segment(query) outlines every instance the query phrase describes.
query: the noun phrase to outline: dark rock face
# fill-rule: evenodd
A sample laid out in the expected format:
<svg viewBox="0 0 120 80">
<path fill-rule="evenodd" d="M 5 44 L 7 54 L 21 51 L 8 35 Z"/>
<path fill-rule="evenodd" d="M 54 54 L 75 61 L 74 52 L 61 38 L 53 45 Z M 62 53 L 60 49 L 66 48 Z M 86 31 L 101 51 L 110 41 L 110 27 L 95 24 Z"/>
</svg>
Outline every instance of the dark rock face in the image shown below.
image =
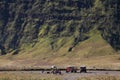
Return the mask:
<svg viewBox="0 0 120 80">
<path fill-rule="evenodd" d="M 118 0 L 91 0 L 62 0 L 64 1 L 58 0 L 0 0 L 0 48 L 2 53 L 0 54 L 5 54 L 13 50 L 20 48 L 22 44 L 31 43 L 29 44 L 35 43 L 35 40 L 42 37 L 48 36 L 48 37 L 52 36 L 53 40 L 54 39 L 62 37 L 67 37 L 74 36 L 74 42 L 72 46 L 70 51 L 71 51 L 73 47 L 79 43 L 81 41 L 83 41 L 89 38 L 89 36 L 83 35 L 88 32 L 92 29 L 97 26 L 97 29 L 101 31 L 102 33 L 103 38 L 109 42 L 116 50 L 120 50 L 120 15 L 120 1 Z M 50 45 L 55 44 L 52 41 Z M 44 28 L 44 32 L 40 33 Z M 43 26 L 47 24 L 47 27 Z M 74 33 L 77 32 L 77 35 Z"/>
</svg>

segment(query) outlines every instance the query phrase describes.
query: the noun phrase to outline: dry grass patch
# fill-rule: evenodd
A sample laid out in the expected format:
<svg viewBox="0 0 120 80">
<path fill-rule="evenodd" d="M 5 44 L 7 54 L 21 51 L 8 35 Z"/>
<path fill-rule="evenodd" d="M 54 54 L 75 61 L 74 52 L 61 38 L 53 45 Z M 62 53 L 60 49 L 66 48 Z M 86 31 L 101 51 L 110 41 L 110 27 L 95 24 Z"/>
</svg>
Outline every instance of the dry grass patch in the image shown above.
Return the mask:
<svg viewBox="0 0 120 80">
<path fill-rule="evenodd" d="M 77 80 L 120 80 L 120 77 L 110 76 L 98 76 L 96 77 L 84 77 Z"/>
<path fill-rule="evenodd" d="M 7 73 L 0 73 L 0 80 L 60 80 L 62 79 L 58 76 L 53 75 L 41 74 L 34 74 L 30 73 L 26 74 L 22 73 L 9 73 L 5 72 Z"/>
</svg>

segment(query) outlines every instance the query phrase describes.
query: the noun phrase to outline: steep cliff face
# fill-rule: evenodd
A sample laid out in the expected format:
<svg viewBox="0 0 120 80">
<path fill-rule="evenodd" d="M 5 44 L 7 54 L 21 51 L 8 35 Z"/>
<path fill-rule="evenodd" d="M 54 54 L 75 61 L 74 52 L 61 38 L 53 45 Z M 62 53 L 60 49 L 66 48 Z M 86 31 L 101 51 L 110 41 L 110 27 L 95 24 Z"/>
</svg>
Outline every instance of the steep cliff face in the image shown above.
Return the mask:
<svg viewBox="0 0 120 80">
<path fill-rule="evenodd" d="M 103 19 L 104 23 L 102 24 L 103 26 L 102 25 L 103 29 L 100 30 L 103 32 L 102 35 L 104 38 L 106 40 L 111 44 L 114 49 L 119 50 L 120 48 L 120 8 L 119 4 L 120 6 L 120 1 L 116 0 L 115 1 L 109 0 L 105 0 L 107 1 L 103 1 L 103 2 L 105 9 L 105 10 L 107 13 L 105 16 L 104 21 Z M 99 28 L 101 28 L 100 26 Z"/>
<path fill-rule="evenodd" d="M 32 45 L 32 48 L 33 47 L 43 39 L 48 39 L 49 42 L 46 42 L 46 45 L 50 45 L 51 49 L 52 50 L 56 50 L 54 49 L 59 48 L 65 45 L 65 43 L 67 43 L 70 41 L 63 39 L 70 38 L 71 42 L 67 51 L 70 52 L 78 43 L 86 40 L 90 38 L 91 37 L 88 33 L 92 30 L 94 29 L 100 31 L 102 36 L 114 49 L 119 50 L 120 48 L 120 10 L 119 12 L 120 6 L 120 1 L 118 0 L 90 0 L 62 0 L 64 1 L 58 0 L 1 0 L 0 3 L 0 44 L 1 54 L 5 54 L 10 52 L 14 50 L 18 50 L 25 45 Z M 64 42 L 63 42 L 59 40 L 64 40 Z"/>
</svg>

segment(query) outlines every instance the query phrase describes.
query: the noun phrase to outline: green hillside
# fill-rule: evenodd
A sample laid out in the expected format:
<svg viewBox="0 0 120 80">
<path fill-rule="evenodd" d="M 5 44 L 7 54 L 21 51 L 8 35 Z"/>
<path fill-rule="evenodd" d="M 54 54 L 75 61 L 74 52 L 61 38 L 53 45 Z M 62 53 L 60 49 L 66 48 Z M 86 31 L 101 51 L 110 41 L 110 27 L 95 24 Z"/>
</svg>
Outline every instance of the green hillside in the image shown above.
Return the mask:
<svg viewBox="0 0 120 80">
<path fill-rule="evenodd" d="M 120 1 L 118 0 L 65 0 L 12 0 L 1 0 L 0 3 L 0 53 L 1 55 L 12 56 L 19 59 L 20 58 L 25 58 L 23 59 L 30 58 L 48 59 L 58 58 L 58 62 L 59 62 L 59 57 L 61 61 L 68 58 L 87 58 L 95 56 L 103 56 L 107 55 L 118 54 L 120 49 L 120 11 L 119 13 L 120 7 Z"/>
</svg>

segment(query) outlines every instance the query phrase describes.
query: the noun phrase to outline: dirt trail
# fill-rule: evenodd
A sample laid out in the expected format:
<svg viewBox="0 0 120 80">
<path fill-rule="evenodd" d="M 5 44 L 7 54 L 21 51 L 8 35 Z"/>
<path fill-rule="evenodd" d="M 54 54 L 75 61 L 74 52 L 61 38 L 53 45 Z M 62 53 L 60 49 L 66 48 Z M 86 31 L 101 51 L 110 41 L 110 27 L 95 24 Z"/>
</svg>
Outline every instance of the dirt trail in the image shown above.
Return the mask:
<svg viewBox="0 0 120 80">
<path fill-rule="evenodd" d="M 57 74 L 56 76 L 58 76 L 62 77 L 63 80 L 77 80 L 79 78 L 83 77 L 96 76 L 106 76 L 104 75 L 109 76 L 120 76 L 120 71 L 89 71 L 86 73 L 67 73 L 64 71 L 63 70 L 61 75 Z M 35 74 L 46 75 L 50 75 L 52 74 L 47 74 L 47 72 L 42 73 L 41 71 L 1 71 L 0 73 L 7 73 L 5 72 L 13 74 L 15 73 L 15 74 L 19 73 L 26 74 Z"/>
</svg>

